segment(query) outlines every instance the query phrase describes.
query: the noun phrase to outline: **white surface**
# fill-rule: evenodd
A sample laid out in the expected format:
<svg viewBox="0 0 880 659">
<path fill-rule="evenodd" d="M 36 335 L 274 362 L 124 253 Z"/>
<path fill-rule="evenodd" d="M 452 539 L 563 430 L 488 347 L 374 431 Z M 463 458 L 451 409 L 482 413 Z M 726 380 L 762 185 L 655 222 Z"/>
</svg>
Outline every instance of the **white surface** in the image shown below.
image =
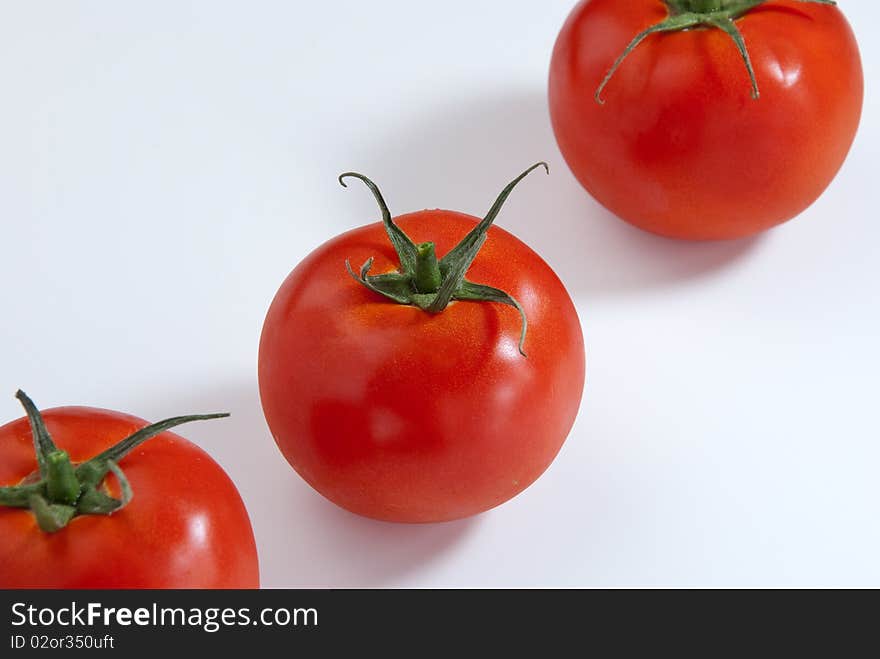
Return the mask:
<svg viewBox="0 0 880 659">
<path fill-rule="evenodd" d="M 152 420 L 181 413 L 230 410 L 231 420 L 188 426 L 181 433 L 207 448 L 236 480 L 253 518 L 266 586 L 880 585 L 878 398 L 880 235 L 875 198 L 878 145 L 878 3 L 850 0 L 841 3 L 860 38 L 868 89 L 861 131 L 845 168 L 821 200 L 798 219 L 755 240 L 725 244 L 682 244 L 646 235 L 608 216 L 575 184 L 554 144 L 545 107 L 545 81 L 551 46 L 574 0 L 296 3 L 162 0 L 151 3 L 32 0 L 0 3 L 0 246 L 0 421 L 22 416 L 12 392 L 22 386 L 40 405 L 85 404 L 124 410 Z M 395 213 L 439 206 L 482 215 L 504 183 L 537 159 L 549 159 L 552 176 L 530 178 L 513 195 L 498 221 L 538 250 L 563 278 L 579 307 L 587 343 L 588 383 L 577 425 L 552 468 L 513 502 L 477 518 L 447 525 L 401 526 L 364 520 L 333 507 L 300 480 L 277 451 L 261 415 L 255 377 L 257 342 L 266 307 L 288 271 L 315 246 L 343 230 L 378 219 L 368 193 L 338 186 L 335 175 L 353 168 L 379 181 Z"/>
</svg>

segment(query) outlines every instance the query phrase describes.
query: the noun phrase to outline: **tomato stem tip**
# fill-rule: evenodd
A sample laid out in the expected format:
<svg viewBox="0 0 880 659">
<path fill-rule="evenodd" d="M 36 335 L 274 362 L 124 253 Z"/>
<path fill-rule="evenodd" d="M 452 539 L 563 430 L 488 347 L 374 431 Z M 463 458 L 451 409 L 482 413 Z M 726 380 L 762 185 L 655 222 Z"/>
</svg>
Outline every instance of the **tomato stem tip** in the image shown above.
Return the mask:
<svg viewBox="0 0 880 659">
<path fill-rule="evenodd" d="M 25 410 L 32 433 L 38 469 L 38 479 L 27 477 L 19 485 L 0 487 L 0 506 L 30 509 L 40 529 L 48 534 L 59 531 L 78 515 L 91 514 L 109 515 L 123 508 L 132 500 L 133 494 L 130 484 L 117 463 L 137 446 L 173 427 L 193 421 L 228 417 L 228 413 L 183 416 L 167 419 L 142 428 L 96 456 L 76 466 L 73 465 L 67 452 L 57 448 L 49 433 L 42 415 L 34 403 L 22 390 L 15 393 Z M 115 474 L 122 495 L 121 500 L 111 496 L 102 484 L 108 472 Z"/>
<path fill-rule="evenodd" d="M 348 261 L 344 262 L 346 269 L 353 278 L 368 289 L 399 304 L 416 306 L 430 313 L 441 313 L 452 300 L 494 302 L 514 307 L 521 316 L 521 328 L 518 350 L 523 355 L 528 323 L 524 309 L 516 299 L 505 291 L 489 286 L 468 281 L 464 276 L 486 240 L 488 231 L 508 197 L 521 180 L 534 170 L 542 166 L 549 175 L 549 166 L 543 160 L 530 167 L 508 184 L 501 192 L 484 218 L 448 253 L 438 261 L 433 242 L 425 242 L 417 245 L 397 226 L 377 185 L 363 174 L 348 172 L 339 175 L 339 182 L 346 187 L 345 179 L 350 177 L 360 179 L 372 193 L 380 209 L 385 230 L 397 254 L 400 264 L 396 271 L 375 275 L 369 275 L 373 262 L 372 256 L 365 262 L 357 274 Z"/>
<path fill-rule="evenodd" d="M 647 28 L 635 36 L 620 54 L 607 72 L 596 90 L 594 97 L 598 104 L 604 105 L 603 92 L 626 58 L 646 39 L 653 34 L 680 31 L 697 27 L 706 27 L 718 29 L 724 32 L 731 38 L 741 57 L 750 80 L 752 98 L 756 100 L 760 98 L 760 90 L 745 40 L 736 24 L 736 20 L 752 9 L 763 4 L 768 0 L 664 0 L 670 12 L 667 18 Z M 835 0 L 796 0 L 800 2 L 836 6 Z"/>
</svg>

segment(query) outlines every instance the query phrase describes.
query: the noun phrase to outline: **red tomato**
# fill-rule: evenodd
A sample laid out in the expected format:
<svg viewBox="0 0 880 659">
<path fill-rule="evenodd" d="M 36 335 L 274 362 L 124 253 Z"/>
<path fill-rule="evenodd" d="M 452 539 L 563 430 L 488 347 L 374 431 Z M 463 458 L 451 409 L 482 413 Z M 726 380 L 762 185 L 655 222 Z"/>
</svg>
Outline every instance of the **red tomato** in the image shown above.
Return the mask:
<svg viewBox="0 0 880 659">
<path fill-rule="evenodd" d="M 747 67 L 731 36 L 716 27 L 651 34 L 626 57 L 602 91 L 603 105 L 593 97 L 607 72 L 637 34 L 668 17 L 674 3 L 657 0 L 584 0 L 572 11 L 557 40 L 550 69 L 549 98 L 553 126 L 560 149 L 575 176 L 598 201 L 620 217 L 655 234 L 688 239 L 721 239 L 742 237 L 759 232 L 794 217 L 816 200 L 838 172 L 854 139 L 862 108 L 863 82 L 858 47 L 846 19 L 837 8 L 825 4 L 779 0 L 761 3 L 732 21 L 744 38 L 761 98 L 753 99 Z M 759 4 L 720 0 L 724 6 Z"/>
<path fill-rule="evenodd" d="M 119 463 L 134 493 L 130 504 L 110 515 L 83 514 L 73 518 L 65 528 L 50 534 L 40 529 L 31 510 L 0 507 L 0 588 L 255 588 L 259 586 L 257 553 L 249 518 L 237 490 L 222 468 L 197 446 L 170 432 L 163 432 L 132 451 Z M 127 414 L 85 407 L 61 407 L 42 412 L 47 427 L 58 448 L 66 450 L 74 464 L 88 460 L 144 426 L 146 422 Z M 14 486 L 38 469 L 29 421 L 23 418 L 0 427 L 0 485 Z M 110 496 L 121 497 L 119 484 L 115 476 L 106 477 Z"/>
<path fill-rule="evenodd" d="M 328 499 L 349 510 L 376 519 L 403 522 L 437 522 L 470 516 L 503 503 L 530 485 L 552 462 L 574 422 L 584 383 L 584 344 L 575 308 L 559 279 L 539 256 L 510 233 L 494 226 L 467 276 L 505 290 L 520 302 L 529 322 L 524 356 L 519 352 L 520 318 L 515 309 L 487 302 L 456 301 L 438 314 L 391 302 L 353 280 L 342 266 L 348 260 L 358 264 L 374 256 L 373 270 L 378 273 L 394 272 L 401 265 L 380 222 L 346 232 L 313 251 L 284 281 L 266 316 L 259 350 L 259 382 L 263 408 L 274 438 L 288 461 L 305 480 Z M 449 252 L 475 225 L 477 218 L 452 211 L 427 210 L 401 216 L 395 221 L 415 242 L 433 240 L 438 254 Z"/>
</svg>

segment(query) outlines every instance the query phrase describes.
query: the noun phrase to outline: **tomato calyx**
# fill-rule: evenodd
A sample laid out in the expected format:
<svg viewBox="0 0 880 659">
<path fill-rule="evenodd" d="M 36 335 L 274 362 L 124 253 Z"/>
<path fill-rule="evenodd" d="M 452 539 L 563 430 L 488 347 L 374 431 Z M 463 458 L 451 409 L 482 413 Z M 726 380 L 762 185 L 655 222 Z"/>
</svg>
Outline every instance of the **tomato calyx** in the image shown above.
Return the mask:
<svg viewBox="0 0 880 659">
<path fill-rule="evenodd" d="M 513 180 L 503 189 L 486 215 L 460 242 L 441 259 L 437 260 L 434 243 L 427 242 L 416 245 L 394 222 L 387 205 L 377 185 L 364 175 L 352 171 L 339 175 L 339 182 L 346 188 L 345 178 L 358 178 L 369 188 L 379 205 L 387 234 L 398 256 L 400 265 L 397 271 L 376 275 L 368 274 L 374 261 L 371 256 L 356 274 L 348 260 L 344 264 L 352 277 L 367 288 L 399 304 L 416 306 L 430 313 L 441 313 L 452 300 L 494 302 L 514 307 L 521 316 L 521 329 L 518 347 L 521 354 L 525 356 L 523 348 L 527 331 L 527 318 L 524 310 L 518 301 L 505 291 L 486 285 L 469 281 L 464 277 L 486 239 L 488 231 L 508 197 L 519 182 L 535 169 L 542 166 L 549 175 L 549 166 L 544 162 L 539 162 L 529 168 Z"/>
<path fill-rule="evenodd" d="M 109 515 L 125 507 L 133 497 L 132 488 L 118 464 L 121 459 L 146 441 L 173 427 L 193 421 L 228 417 L 228 413 L 183 416 L 166 419 L 142 428 L 101 453 L 85 462 L 74 465 L 66 451 L 59 449 L 51 437 L 41 414 L 33 402 L 23 391 L 19 390 L 15 395 L 24 408 L 32 431 L 38 470 L 15 486 L 0 487 L 0 506 L 31 509 L 40 529 L 48 533 L 59 531 L 78 515 L 93 514 Z M 116 476 L 122 495 L 121 500 L 111 496 L 102 485 L 109 472 Z"/>
<path fill-rule="evenodd" d="M 635 36 L 608 71 L 595 92 L 594 98 L 601 106 L 605 103 L 602 93 L 627 56 L 632 52 L 649 36 L 656 33 L 682 31 L 688 29 L 702 27 L 720 29 L 731 38 L 742 58 L 750 80 L 752 98 L 756 100 L 760 98 L 760 91 L 749 53 L 742 34 L 736 24 L 736 20 L 758 6 L 765 4 L 767 0 L 664 0 L 669 10 L 669 15 L 666 19 L 647 28 Z M 835 0 L 796 0 L 800 2 L 836 6 Z"/>
</svg>

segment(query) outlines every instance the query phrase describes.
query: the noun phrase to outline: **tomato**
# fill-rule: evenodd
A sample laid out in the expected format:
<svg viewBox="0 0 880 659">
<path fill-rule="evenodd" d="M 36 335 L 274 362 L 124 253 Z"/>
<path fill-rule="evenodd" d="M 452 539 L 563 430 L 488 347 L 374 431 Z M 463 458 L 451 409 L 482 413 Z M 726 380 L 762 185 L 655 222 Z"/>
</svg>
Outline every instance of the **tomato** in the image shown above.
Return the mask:
<svg viewBox="0 0 880 659">
<path fill-rule="evenodd" d="M 291 465 L 312 487 L 336 504 L 367 517 L 396 522 L 437 522 L 470 516 L 501 504 L 526 488 L 549 466 L 566 438 L 577 414 L 584 383 L 584 343 L 575 307 L 554 271 L 532 250 L 507 231 L 489 226 L 514 181 L 482 222 L 470 215 L 444 210 L 426 210 L 403 215 L 392 221 L 376 188 L 388 225 L 370 224 L 342 234 L 317 248 L 289 274 L 277 293 L 266 316 L 260 343 L 258 373 L 263 410 L 276 442 Z M 361 275 L 349 276 L 342 265 L 350 260 L 380 273 L 375 285 L 406 270 L 385 235 L 398 227 L 424 251 L 449 254 L 466 234 L 482 247 L 467 276 L 505 290 L 479 301 L 460 299 L 433 313 L 427 303 L 399 304 L 362 285 Z M 514 302 L 520 305 L 529 327 L 522 346 L 522 319 Z"/>
<path fill-rule="evenodd" d="M 690 29 L 649 34 L 630 52 L 596 94 L 618 57 L 638 33 L 666 20 L 692 22 L 685 9 L 714 4 L 712 0 L 585 0 L 574 8 L 557 39 L 550 68 L 549 101 L 554 131 L 561 151 L 576 178 L 603 205 L 623 219 L 650 232 L 683 239 L 731 239 L 755 234 L 796 216 L 816 200 L 838 172 L 853 141 L 859 123 L 863 96 L 863 77 L 857 44 L 847 21 L 836 7 L 815 2 L 714 0 L 721 9 L 701 16 L 715 24 L 692 24 Z M 754 73 L 754 87 L 744 57 L 733 37 L 740 33 Z"/>
<path fill-rule="evenodd" d="M 259 586 L 258 564 L 255 541 L 246 509 L 233 483 L 218 464 L 201 449 L 181 437 L 166 431 L 133 449 L 115 469 L 130 486 L 131 502 L 110 514 L 77 514 L 63 528 L 50 532 L 42 529 L 34 512 L 25 508 L 0 507 L 0 588 L 255 588 Z M 147 424 L 140 419 L 123 413 L 86 407 L 60 407 L 42 412 L 46 428 L 59 449 L 65 451 L 74 465 L 80 466 Z M 29 419 L 23 418 L 0 427 L 0 485 L 13 486 L 39 479 Z M 122 481 L 110 474 L 97 489 L 104 500 L 126 499 Z M 11 495 L 8 487 L 4 487 L 3 498 Z"/>
</svg>

